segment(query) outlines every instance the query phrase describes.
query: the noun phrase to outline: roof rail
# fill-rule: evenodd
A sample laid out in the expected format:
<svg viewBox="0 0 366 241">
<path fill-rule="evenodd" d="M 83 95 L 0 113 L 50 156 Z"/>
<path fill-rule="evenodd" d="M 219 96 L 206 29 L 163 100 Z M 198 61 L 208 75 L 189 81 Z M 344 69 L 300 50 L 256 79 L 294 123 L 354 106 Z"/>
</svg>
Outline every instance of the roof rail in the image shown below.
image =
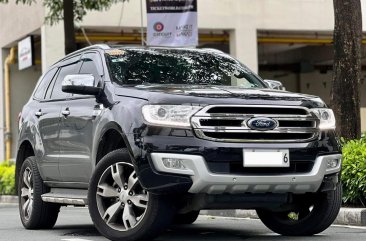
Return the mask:
<svg viewBox="0 0 366 241">
<path fill-rule="evenodd" d="M 102 50 L 110 49 L 110 46 L 106 44 L 96 44 L 94 45 L 88 46 L 78 50 L 69 54 L 64 57 L 66 57 L 70 55 L 76 54 L 82 52 L 87 51 L 85 50 L 98 49 L 104 49 Z"/>
<path fill-rule="evenodd" d="M 67 55 L 58 61 L 53 64 L 52 66 L 55 65 L 60 62 L 76 54 L 86 51 L 86 50 L 101 49 L 103 50 L 110 49 L 110 46 L 106 44 L 96 44 L 94 45 L 93 45 L 86 47 L 83 48 L 73 52 Z"/>
<path fill-rule="evenodd" d="M 203 50 L 209 51 L 217 53 L 224 53 L 224 52 L 218 49 L 212 48 L 203 48 Z"/>
</svg>

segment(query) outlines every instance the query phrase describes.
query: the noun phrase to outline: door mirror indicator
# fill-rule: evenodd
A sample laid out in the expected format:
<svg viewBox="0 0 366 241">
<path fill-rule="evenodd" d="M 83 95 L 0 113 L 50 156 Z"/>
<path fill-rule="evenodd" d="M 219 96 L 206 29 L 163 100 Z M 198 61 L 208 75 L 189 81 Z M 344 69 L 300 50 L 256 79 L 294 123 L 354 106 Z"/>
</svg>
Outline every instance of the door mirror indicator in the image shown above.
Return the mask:
<svg viewBox="0 0 366 241">
<path fill-rule="evenodd" d="M 66 75 L 62 83 L 62 91 L 68 93 L 78 94 L 85 95 L 97 95 L 100 93 L 101 89 L 100 87 L 95 86 L 95 79 L 93 75 L 87 74 L 77 74 L 75 75 Z"/>
</svg>

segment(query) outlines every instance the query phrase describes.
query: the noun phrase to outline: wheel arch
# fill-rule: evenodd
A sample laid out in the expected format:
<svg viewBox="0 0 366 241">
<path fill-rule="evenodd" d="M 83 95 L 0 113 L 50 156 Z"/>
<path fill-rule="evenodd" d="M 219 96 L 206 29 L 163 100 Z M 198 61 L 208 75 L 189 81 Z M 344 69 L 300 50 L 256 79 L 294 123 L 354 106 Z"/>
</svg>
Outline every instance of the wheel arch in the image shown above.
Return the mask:
<svg viewBox="0 0 366 241">
<path fill-rule="evenodd" d="M 16 187 L 18 186 L 19 173 L 22 165 L 26 158 L 27 158 L 30 156 L 34 156 L 35 154 L 35 152 L 32 143 L 28 140 L 23 140 L 21 144 L 19 146 L 16 157 L 16 164 L 15 179 L 15 183 Z M 16 189 L 16 193 L 17 191 L 17 187 Z"/>
<path fill-rule="evenodd" d="M 107 124 L 106 124 L 102 130 L 96 146 L 95 163 L 95 167 L 98 163 L 104 156 L 112 151 L 122 148 L 127 148 L 131 156 L 131 151 L 132 153 L 127 136 L 123 133 L 122 128 L 115 122 L 111 122 Z M 114 141 L 109 141 L 109 140 L 113 140 Z"/>
</svg>

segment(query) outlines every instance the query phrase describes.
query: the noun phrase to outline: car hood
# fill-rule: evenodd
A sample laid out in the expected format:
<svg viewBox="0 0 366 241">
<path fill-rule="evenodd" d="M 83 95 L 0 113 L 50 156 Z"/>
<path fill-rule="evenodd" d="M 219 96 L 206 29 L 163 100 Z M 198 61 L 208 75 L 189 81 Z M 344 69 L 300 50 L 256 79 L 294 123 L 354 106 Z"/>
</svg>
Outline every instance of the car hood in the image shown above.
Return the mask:
<svg viewBox="0 0 366 241">
<path fill-rule="evenodd" d="M 228 86 L 189 85 L 140 85 L 132 87 L 118 88 L 120 90 L 116 90 L 116 95 L 132 95 L 137 97 L 146 99 L 152 103 L 164 103 L 175 104 L 179 103 L 212 104 L 249 104 L 296 105 L 305 106 L 310 108 L 321 107 L 325 107 L 324 102 L 319 97 L 315 96 L 279 90 L 275 90 L 267 88 L 259 89 L 252 89 Z"/>
</svg>

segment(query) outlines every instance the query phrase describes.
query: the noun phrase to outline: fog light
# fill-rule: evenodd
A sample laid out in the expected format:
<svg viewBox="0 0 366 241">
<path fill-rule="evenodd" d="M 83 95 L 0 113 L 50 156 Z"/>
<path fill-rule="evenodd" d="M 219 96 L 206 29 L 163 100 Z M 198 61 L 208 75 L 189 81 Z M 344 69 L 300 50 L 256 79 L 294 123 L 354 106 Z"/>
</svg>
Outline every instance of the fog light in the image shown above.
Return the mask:
<svg viewBox="0 0 366 241">
<path fill-rule="evenodd" d="M 184 162 L 184 159 L 172 158 L 162 158 L 162 161 L 165 167 L 168 168 L 176 169 L 187 170 L 187 169 L 183 162 Z"/>
<path fill-rule="evenodd" d="M 337 167 L 339 162 L 339 160 L 337 159 L 330 159 L 332 160 L 328 160 L 327 163 L 327 169 L 332 169 Z"/>
</svg>

